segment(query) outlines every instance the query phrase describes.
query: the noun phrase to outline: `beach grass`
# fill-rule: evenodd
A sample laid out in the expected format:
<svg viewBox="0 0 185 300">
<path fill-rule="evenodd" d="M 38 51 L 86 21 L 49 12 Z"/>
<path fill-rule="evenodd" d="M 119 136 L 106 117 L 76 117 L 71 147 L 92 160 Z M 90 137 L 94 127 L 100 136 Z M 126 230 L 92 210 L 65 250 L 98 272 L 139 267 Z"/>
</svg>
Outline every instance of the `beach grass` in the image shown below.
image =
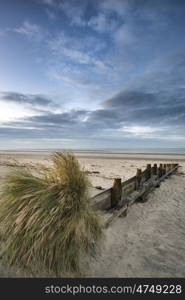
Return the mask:
<svg viewBox="0 0 185 300">
<path fill-rule="evenodd" d="M 81 169 L 78 161 L 72 153 L 55 152 L 51 158 L 52 162 L 52 166 L 48 168 L 40 166 L 39 170 L 36 174 L 27 168 L 16 168 L 11 170 L 5 178 L 1 194 L 0 219 L 0 228 L 4 243 L 3 254 L 7 262 L 11 265 L 17 265 L 30 268 L 34 272 L 44 270 L 51 274 L 58 276 L 65 273 L 72 274 L 80 274 L 80 267 L 79 260 L 82 253 L 94 255 L 96 251 L 96 246 L 102 235 L 102 231 L 99 219 L 97 214 L 90 205 L 90 200 L 88 196 L 88 188 L 89 184 L 86 173 Z"/>
</svg>

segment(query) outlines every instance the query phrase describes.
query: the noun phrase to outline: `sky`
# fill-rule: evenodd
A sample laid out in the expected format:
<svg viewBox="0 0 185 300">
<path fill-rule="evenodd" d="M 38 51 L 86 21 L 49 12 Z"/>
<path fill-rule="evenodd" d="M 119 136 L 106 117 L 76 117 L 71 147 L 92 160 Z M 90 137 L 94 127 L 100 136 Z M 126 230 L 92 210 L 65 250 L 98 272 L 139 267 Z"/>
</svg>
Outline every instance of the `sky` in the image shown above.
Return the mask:
<svg viewBox="0 0 185 300">
<path fill-rule="evenodd" d="M 114 148 L 185 147 L 185 1 L 181 0 L 42 0 L 0 0 L 0 149 L 37 149 L 52 148 L 77 149 Z"/>
</svg>

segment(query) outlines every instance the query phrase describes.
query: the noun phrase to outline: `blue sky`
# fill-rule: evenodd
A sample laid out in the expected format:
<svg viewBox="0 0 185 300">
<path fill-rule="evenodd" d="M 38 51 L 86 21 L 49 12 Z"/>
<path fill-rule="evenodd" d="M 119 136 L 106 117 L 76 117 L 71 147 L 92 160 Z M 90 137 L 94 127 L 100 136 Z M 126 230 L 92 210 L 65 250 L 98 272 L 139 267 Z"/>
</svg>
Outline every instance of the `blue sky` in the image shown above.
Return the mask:
<svg viewBox="0 0 185 300">
<path fill-rule="evenodd" d="M 140 147 L 185 147 L 185 2 L 169 0 L 98 0 L 38 0 L 20 1 L 0 0 L 0 139 L 1 143 L 0 148 L 109 148 Z"/>
</svg>

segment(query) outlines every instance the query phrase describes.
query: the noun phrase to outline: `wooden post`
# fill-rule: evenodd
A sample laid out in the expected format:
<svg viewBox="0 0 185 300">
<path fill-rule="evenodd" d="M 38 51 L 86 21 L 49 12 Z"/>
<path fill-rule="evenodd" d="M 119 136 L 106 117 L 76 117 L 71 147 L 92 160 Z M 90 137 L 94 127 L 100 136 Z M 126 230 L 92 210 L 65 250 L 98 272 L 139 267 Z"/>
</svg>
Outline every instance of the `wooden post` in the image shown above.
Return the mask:
<svg viewBox="0 0 185 300">
<path fill-rule="evenodd" d="M 164 174 L 164 164 L 161 164 L 161 176 L 165 175 Z"/>
<path fill-rule="evenodd" d="M 158 177 L 160 178 L 162 175 L 162 164 L 160 164 L 158 170 Z"/>
<path fill-rule="evenodd" d="M 166 174 L 166 164 L 162 165 L 164 166 L 164 174 Z"/>
<path fill-rule="evenodd" d="M 160 175 L 160 166 L 158 166 L 157 169 L 157 176 L 159 179 Z"/>
<path fill-rule="evenodd" d="M 137 190 L 141 185 L 142 173 L 141 169 L 137 169 L 136 176 L 136 182 L 135 189 Z"/>
<path fill-rule="evenodd" d="M 153 171 L 153 175 L 157 175 L 157 164 L 154 164 Z"/>
<path fill-rule="evenodd" d="M 115 178 L 114 181 L 113 186 L 111 190 L 111 206 L 112 208 L 118 205 L 121 199 L 122 193 L 122 191 L 121 178 Z"/>
<path fill-rule="evenodd" d="M 147 179 L 151 178 L 151 164 L 147 164 L 147 168 L 148 172 L 147 171 L 148 174 Z"/>
</svg>

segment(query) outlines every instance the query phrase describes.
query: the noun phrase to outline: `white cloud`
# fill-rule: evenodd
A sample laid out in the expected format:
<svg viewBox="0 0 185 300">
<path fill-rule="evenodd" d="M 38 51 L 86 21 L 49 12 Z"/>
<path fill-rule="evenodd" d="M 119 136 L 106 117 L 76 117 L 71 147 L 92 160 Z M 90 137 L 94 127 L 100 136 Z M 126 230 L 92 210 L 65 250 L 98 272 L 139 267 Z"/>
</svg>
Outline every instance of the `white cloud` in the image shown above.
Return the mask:
<svg viewBox="0 0 185 300">
<path fill-rule="evenodd" d="M 14 28 L 12 31 L 17 32 L 15 33 L 21 34 L 29 38 L 34 39 L 41 39 L 42 35 L 42 31 L 40 26 L 36 24 L 30 23 L 29 21 L 25 21 L 22 26 Z"/>
<path fill-rule="evenodd" d="M 118 25 L 116 21 L 107 17 L 106 14 L 102 13 L 100 13 L 96 16 L 94 16 L 89 20 L 88 25 L 89 26 L 95 30 L 101 33 L 103 33 L 107 31 L 110 33 L 110 32 L 115 30 L 115 29 Z"/>
<path fill-rule="evenodd" d="M 75 5 L 76 3 L 75 1 L 71 1 L 67 2 L 67 1 L 65 2 L 61 2 L 59 5 L 60 10 L 63 11 L 70 21 L 70 24 L 73 25 L 84 26 L 86 25 L 86 21 L 83 18 L 84 13 L 86 6 L 85 0 L 84 3 L 80 3 L 80 5 Z"/>
<path fill-rule="evenodd" d="M 163 131 L 161 130 L 163 129 L 154 127 L 146 126 L 125 126 L 121 128 L 120 127 L 120 131 L 123 131 L 124 132 L 133 134 L 134 136 L 145 137 L 149 137 L 153 138 L 154 136 L 153 134 L 157 132 Z"/>
<path fill-rule="evenodd" d="M 82 64 L 89 64 L 91 60 L 89 55 L 86 53 L 75 48 L 68 47 L 69 42 L 63 34 L 58 38 L 49 42 L 49 46 L 52 51 L 56 54 L 58 55 L 62 55 L 66 56 L 74 61 L 75 61 Z"/>
<path fill-rule="evenodd" d="M 112 12 L 116 13 L 118 15 L 123 16 L 131 9 L 133 2 L 132 0 L 104 0 L 100 3 L 100 7 L 102 10 L 103 11 L 110 14 Z"/>
<path fill-rule="evenodd" d="M 76 86 L 82 88 L 86 88 L 86 87 L 91 85 L 91 83 L 87 81 L 79 80 L 73 78 L 68 76 L 58 74 L 55 72 L 50 72 L 49 75 L 50 77 L 55 79 L 57 80 L 61 80 L 65 82 L 67 84 L 73 87 L 74 86 Z"/>
<path fill-rule="evenodd" d="M 64 56 L 65 56 L 74 62 L 80 64 L 94 65 L 95 66 L 99 69 L 101 70 L 108 71 L 108 66 L 101 60 L 96 58 L 96 51 L 99 50 L 95 45 L 94 50 L 91 45 L 93 41 L 98 43 L 99 40 L 95 41 L 95 39 L 84 39 L 80 38 L 78 39 L 68 35 L 64 34 L 64 32 L 61 32 L 59 36 L 49 41 L 48 44 L 49 48 L 51 49 L 54 54 L 59 56 L 62 61 Z"/>
<path fill-rule="evenodd" d="M 1 105 L 0 116 L 0 123 L 7 122 L 15 121 L 19 119 L 19 118 L 23 118 L 33 116 L 37 113 L 29 107 L 26 107 L 22 105 L 20 105 L 16 103 L 11 103 L 4 101 L 0 100 Z"/>
</svg>

